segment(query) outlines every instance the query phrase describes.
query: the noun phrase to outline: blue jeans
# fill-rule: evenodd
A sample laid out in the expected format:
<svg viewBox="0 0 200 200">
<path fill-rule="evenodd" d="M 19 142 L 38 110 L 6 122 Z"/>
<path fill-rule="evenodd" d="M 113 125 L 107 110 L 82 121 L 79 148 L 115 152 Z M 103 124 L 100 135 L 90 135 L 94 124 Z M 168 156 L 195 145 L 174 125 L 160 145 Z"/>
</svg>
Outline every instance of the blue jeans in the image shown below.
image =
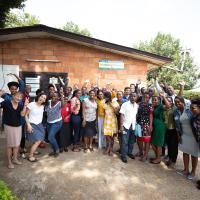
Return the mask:
<svg viewBox="0 0 200 200">
<path fill-rule="evenodd" d="M 58 133 L 62 126 L 62 120 L 54 123 L 47 123 L 48 141 L 49 139 L 49 141 L 52 146 L 54 152 L 58 152 L 59 150 L 59 146 L 55 137 L 57 133 Z"/>
<path fill-rule="evenodd" d="M 134 145 L 135 139 L 134 131 L 133 130 L 124 128 L 124 130 L 126 133 L 127 134 L 122 134 L 122 138 L 121 151 L 121 157 L 127 158 L 126 157 L 127 154 L 132 154 L 133 149 Z"/>
<path fill-rule="evenodd" d="M 73 140 L 73 144 L 75 145 L 79 143 L 80 142 L 80 138 L 81 124 L 81 116 L 79 115 L 73 115 L 72 113 L 71 118 L 72 124 L 72 128 L 74 133 Z"/>
</svg>

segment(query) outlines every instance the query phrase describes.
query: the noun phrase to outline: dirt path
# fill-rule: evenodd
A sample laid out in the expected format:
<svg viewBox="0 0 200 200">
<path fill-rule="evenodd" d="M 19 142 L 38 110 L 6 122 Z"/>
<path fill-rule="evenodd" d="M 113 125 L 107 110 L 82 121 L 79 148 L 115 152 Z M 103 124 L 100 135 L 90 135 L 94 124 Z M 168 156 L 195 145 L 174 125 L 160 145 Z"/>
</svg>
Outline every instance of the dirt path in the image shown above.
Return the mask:
<svg viewBox="0 0 200 200">
<path fill-rule="evenodd" d="M 23 166 L 16 166 L 14 170 L 10 170 L 6 168 L 5 157 L 5 138 L 1 134 L 0 139 L 0 179 L 4 180 L 12 189 L 17 196 L 24 197 L 28 200 L 114 200 L 175 200 L 179 199 L 184 200 L 200 200 L 200 191 L 196 189 L 194 183 L 189 181 L 175 173 L 175 171 L 167 169 L 163 163 L 160 165 L 154 165 L 147 163 L 143 163 L 137 160 L 128 160 L 128 164 L 125 164 L 120 161 L 117 156 L 111 158 L 102 154 L 102 153 L 95 149 L 95 152 L 86 154 L 82 152 L 78 153 L 70 151 L 66 153 L 62 153 L 59 157 L 55 158 L 48 157 L 49 147 L 40 151 L 43 153 L 39 157 L 39 162 L 33 164 L 23 159 Z M 180 157 L 177 166 L 178 168 L 182 168 L 182 162 Z M 200 166 L 199 166 L 197 178 L 198 176 L 200 179 Z"/>
</svg>

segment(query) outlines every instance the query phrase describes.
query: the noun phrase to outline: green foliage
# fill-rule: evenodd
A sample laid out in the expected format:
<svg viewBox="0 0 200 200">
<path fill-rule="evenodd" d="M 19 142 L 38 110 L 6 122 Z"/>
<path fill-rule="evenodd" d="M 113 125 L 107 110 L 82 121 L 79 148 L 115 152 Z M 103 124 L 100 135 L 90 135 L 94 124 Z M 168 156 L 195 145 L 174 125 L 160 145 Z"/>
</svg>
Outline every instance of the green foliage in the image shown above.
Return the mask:
<svg viewBox="0 0 200 200">
<path fill-rule="evenodd" d="M 71 22 L 67 22 L 61 29 L 65 30 L 66 31 L 82 35 L 90 37 L 92 37 L 91 32 L 90 34 L 89 30 L 85 29 L 80 29 L 79 25 L 75 24 L 74 22 L 70 21 Z"/>
<path fill-rule="evenodd" d="M 166 34 L 158 33 L 156 37 L 148 42 L 147 41 L 143 42 L 140 42 L 139 45 L 134 45 L 134 47 L 139 49 L 145 51 L 163 56 L 172 58 L 172 62 L 168 66 L 175 69 L 181 69 L 182 60 L 181 51 L 182 47 L 179 39 L 173 38 L 170 34 Z M 179 87 L 179 83 L 182 79 L 183 80 L 187 83 L 186 84 L 185 88 L 189 90 L 190 89 L 196 84 L 199 74 L 198 72 L 197 74 L 197 66 L 194 64 L 193 59 L 190 55 L 186 55 L 185 61 L 184 64 L 183 72 L 181 72 L 163 67 L 159 67 L 158 70 L 159 74 L 158 79 L 165 83 L 172 85 L 175 89 Z M 152 77 L 152 71 L 149 71 L 147 77 L 149 81 Z"/>
<path fill-rule="evenodd" d="M 18 200 L 18 198 L 12 195 L 12 193 L 8 188 L 3 181 L 0 181 L 0 200 Z"/>
<path fill-rule="evenodd" d="M 30 26 L 35 24 L 39 24 L 40 23 L 39 19 L 35 16 L 25 12 L 20 13 L 22 12 L 15 13 L 12 12 L 8 13 L 8 14 L 6 18 L 5 28 L 19 27 L 22 26 Z"/>
<path fill-rule="evenodd" d="M 8 13 L 9 13 L 11 9 L 16 8 L 20 9 L 24 7 L 24 2 L 27 0 L 0 0 L 0 28 L 4 28 L 5 27 L 6 17 Z"/>
<path fill-rule="evenodd" d="M 200 92 L 184 91 L 184 95 L 183 93 L 184 98 L 188 99 L 192 99 L 198 97 L 200 97 Z"/>
</svg>

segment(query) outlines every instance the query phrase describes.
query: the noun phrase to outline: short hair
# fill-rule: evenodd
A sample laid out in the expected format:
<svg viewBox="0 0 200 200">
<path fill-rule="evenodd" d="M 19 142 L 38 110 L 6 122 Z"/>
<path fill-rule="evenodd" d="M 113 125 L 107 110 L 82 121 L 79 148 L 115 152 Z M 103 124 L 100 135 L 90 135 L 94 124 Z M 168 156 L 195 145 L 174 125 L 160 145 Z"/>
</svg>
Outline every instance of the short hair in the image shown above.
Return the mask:
<svg viewBox="0 0 200 200">
<path fill-rule="evenodd" d="M 19 83 L 14 81 L 10 82 L 7 84 L 7 85 L 9 89 L 13 86 L 17 87 L 18 89 L 19 87 Z"/>
<path fill-rule="evenodd" d="M 43 90 L 41 89 L 37 89 L 36 92 L 36 96 L 43 92 Z"/>
<path fill-rule="evenodd" d="M 125 86 L 124 91 L 128 89 L 130 89 L 130 87 L 126 87 Z"/>
<path fill-rule="evenodd" d="M 196 106 L 200 107 L 200 97 L 197 97 L 191 100 L 192 105 L 193 104 L 198 105 Z"/>
<path fill-rule="evenodd" d="M 53 87 L 54 89 L 54 85 L 53 84 L 49 84 L 48 87 L 48 91 L 49 89 L 49 88 Z"/>
</svg>

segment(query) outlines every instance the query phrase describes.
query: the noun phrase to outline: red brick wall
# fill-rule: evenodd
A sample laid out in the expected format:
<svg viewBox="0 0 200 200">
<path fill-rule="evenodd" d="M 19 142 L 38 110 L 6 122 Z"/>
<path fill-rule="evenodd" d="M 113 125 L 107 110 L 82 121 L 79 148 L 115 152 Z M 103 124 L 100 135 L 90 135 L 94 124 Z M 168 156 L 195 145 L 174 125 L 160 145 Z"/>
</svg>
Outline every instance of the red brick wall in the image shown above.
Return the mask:
<svg viewBox="0 0 200 200">
<path fill-rule="evenodd" d="M 3 42 L 0 43 L 0 48 L 3 49 L 3 64 L 14 64 L 20 66 L 20 71 L 25 71 L 32 72 L 30 71 L 43 72 L 65 72 L 69 74 L 70 80 L 70 86 L 76 83 L 80 85 L 83 84 L 86 79 L 89 79 L 91 83 L 96 83 L 99 75 L 101 76 L 100 81 L 100 86 L 103 87 L 107 82 L 112 82 L 112 87 L 116 87 L 121 89 L 126 86 L 133 82 L 136 82 L 137 79 L 141 79 L 144 83 L 146 80 L 147 66 L 147 62 L 112 53 L 83 46 L 76 44 L 55 39 L 37 38 L 32 38 L 28 39 L 22 39 Z M 98 70 L 98 60 L 120 60 L 124 62 L 125 66 L 125 70 Z M 27 59 L 48 60 L 59 60 L 59 63 L 41 62 L 30 62 L 26 61 Z M 2 63 L 2 53 L 0 56 L 0 60 Z"/>
</svg>

